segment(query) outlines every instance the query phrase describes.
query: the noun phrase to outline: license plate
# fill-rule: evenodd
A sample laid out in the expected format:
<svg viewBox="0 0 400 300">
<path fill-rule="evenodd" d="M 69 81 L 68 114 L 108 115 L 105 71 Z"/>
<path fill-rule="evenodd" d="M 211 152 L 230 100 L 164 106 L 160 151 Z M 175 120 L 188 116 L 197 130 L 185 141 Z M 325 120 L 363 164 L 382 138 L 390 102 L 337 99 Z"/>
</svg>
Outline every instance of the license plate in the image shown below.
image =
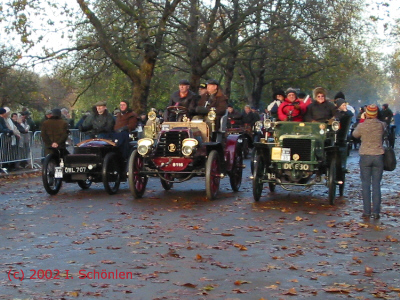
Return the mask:
<svg viewBox="0 0 400 300">
<path fill-rule="evenodd" d="M 61 167 L 55 167 L 55 178 L 63 178 L 63 168 Z"/>
<path fill-rule="evenodd" d="M 87 167 L 65 167 L 64 170 L 65 173 L 85 173 L 87 169 Z"/>
<path fill-rule="evenodd" d="M 306 164 L 296 163 L 283 163 L 283 169 L 296 170 L 302 170 L 306 171 L 310 169 L 310 165 Z"/>
</svg>

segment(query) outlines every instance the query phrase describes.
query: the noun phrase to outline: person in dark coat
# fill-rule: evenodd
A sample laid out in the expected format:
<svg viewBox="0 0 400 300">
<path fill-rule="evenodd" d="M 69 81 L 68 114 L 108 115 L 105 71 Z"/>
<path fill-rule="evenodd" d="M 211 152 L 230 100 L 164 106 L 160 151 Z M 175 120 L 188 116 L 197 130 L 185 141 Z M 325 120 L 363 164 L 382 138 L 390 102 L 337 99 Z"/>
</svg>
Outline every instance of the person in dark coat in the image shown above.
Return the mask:
<svg viewBox="0 0 400 300">
<path fill-rule="evenodd" d="M 92 138 L 98 137 L 99 138 L 110 139 L 113 131 L 114 126 L 115 122 L 112 114 L 108 112 L 106 105 L 108 104 L 104 101 L 99 101 L 94 105 L 95 107 L 93 113 L 86 118 L 82 125 L 80 129 L 82 132 L 86 132 L 89 137 Z"/>
<path fill-rule="evenodd" d="M 137 114 L 129 108 L 128 102 L 124 100 L 120 102 L 120 111 L 117 113 L 116 120 L 114 127 L 113 139 L 117 141 L 117 145 L 122 153 L 124 159 L 129 159 L 129 133 L 135 129 L 136 129 L 138 118 Z"/>
<path fill-rule="evenodd" d="M 207 93 L 203 94 L 200 99 L 197 105 L 196 109 L 196 113 L 199 114 L 205 115 L 209 112 L 211 108 L 215 108 L 216 113 L 217 117 L 215 121 L 217 131 L 220 127 L 220 121 L 222 116 L 226 114 L 226 112 L 228 105 L 228 98 L 225 96 L 220 88 L 218 80 L 213 79 L 207 80 Z"/>
<path fill-rule="evenodd" d="M 244 108 L 244 112 L 242 114 L 242 123 L 247 125 L 254 126 L 255 122 L 259 120 L 259 116 L 253 112 L 252 111 L 250 106 L 248 105 L 247 104 Z"/>
<path fill-rule="evenodd" d="M 54 153 L 54 149 L 66 149 L 66 143 L 68 136 L 69 132 L 68 127 L 68 123 L 64 120 L 62 118 L 60 109 L 53 109 L 51 118 L 43 122 L 41 129 L 41 135 L 44 145 L 44 154 L 45 156 L 49 154 Z"/>
<path fill-rule="evenodd" d="M 179 81 L 179 90 L 172 93 L 168 106 L 184 106 L 187 110 L 186 116 L 191 117 L 194 111 L 196 104 L 196 94 L 189 90 L 190 84 L 188 80 L 183 79 Z M 165 119 L 168 121 L 176 121 L 176 115 L 166 110 L 165 115 Z"/>
<path fill-rule="evenodd" d="M 317 87 L 313 92 L 314 100 L 311 104 L 307 106 L 306 112 L 304 116 L 304 122 L 327 122 L 332 119 L 335 115 L 337 110 L 335 105 L 331 102 L 326 100 L 326 90 L 321 87 Z"/>
</svg>

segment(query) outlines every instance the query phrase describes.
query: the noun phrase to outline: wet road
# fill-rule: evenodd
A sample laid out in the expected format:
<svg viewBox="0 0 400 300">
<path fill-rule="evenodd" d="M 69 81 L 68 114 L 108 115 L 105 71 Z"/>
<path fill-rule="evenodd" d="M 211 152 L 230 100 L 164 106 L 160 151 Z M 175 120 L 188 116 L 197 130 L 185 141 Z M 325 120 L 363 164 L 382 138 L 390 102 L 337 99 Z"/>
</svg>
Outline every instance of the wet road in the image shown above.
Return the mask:
<svg viewBox="0 0 400 300">
<path fill-rule="evenodd" d="M 357 151 L 352 151 L 348 165 L 347 187 L 344 197 L 338 198 L 335 206 L 328 206 L 327 187 L 317 187 L 303 192 L 288 192 L 279 187 L 271 194 L 265 189 L 260 202 L 253 202 L 249 168 L 244 170 L 244 179 L 239 193 L 230 191 L 229 179 L 223 179 L 218 200 L 206 201 L 204 179 L 198 178 L 183 184 L 177 184 L 168 192 L 164 192 L 158 179 L 151 179 L 143 199 L 133 200 L 126 183 L 122 184 L 120 192 L 112 196 L 107 195 L 100 183 L 83 192 L 76 184 L 64 184 L 59 194 L 55 196 L 46 195 L 39 177 L 27 177 L 14 180 L 0 179 L 0 299 L 144 299 L 335 299 L 371 299 L 377 297 L 388 299 L 398 299 L 400 294 L 399 204 L 400 193 L 398 170 L 384 173 L 382 217 L 379 221 L 364 222 L 360 218 L 362 212 Z"/>
</svg>

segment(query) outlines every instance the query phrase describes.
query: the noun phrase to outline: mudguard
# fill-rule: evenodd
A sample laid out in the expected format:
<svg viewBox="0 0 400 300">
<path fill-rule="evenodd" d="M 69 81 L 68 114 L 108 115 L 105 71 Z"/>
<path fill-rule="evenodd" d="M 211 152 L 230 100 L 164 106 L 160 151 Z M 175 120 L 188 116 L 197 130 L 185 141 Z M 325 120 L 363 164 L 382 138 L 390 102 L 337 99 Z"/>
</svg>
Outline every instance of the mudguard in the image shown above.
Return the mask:
<svg viewBox="0 0 400 300">
<path fill-rule="evenodd" d="M 226 143 L 224 153 L 224 157 L 226 165 L 226 171 L 231 171 L 234 162 L 234 158 L 237 156 L 239 151 L 241 155 L 241 153 L 242 149 L 241 149 L 243 141 L 243 136 L 241 135 L 237 135 L 231 134 L 226 137 Z"/>
</svg>

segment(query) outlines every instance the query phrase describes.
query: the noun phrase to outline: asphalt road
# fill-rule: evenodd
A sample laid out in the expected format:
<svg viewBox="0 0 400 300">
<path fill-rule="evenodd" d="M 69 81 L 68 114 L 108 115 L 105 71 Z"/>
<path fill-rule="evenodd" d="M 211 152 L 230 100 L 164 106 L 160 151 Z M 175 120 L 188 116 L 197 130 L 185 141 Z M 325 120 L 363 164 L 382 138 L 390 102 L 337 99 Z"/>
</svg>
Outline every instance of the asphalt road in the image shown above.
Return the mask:
<svg viewBox="0 0 400 300">
<path fill-rule="evenodd" d="M 134 201 L 125 182 L 118 193 L 110 197 L 99 183 L 84 191 L 74 184 L 64 184 L 58 196 L 48 196 L 43 188 L 40 177 L 32 175 L 0 180 L 0 299 L 181 299 L 347 299 L 371 299 L 375 298 L 398 299 L 400 295 L 399 197 L 400 193 L 398 169 L 393 172 L 385 172 L 382 184 L 383 200 L 382 218 L 378 221 L 365 222 L 360 218 L 362 211 L 357 151 L 352 151 L 348 165 L 347 187 L 344 197 L 338 198 L 335 206 L 328 205 L 326 186 L 304 191 L 286 191 L 278 186 L 273 194 L 266 188 L 260 202 L 253 202 L 249 168 L 245 169 L 241 190 L 235 194 L 230 190 L 229 179 L 223 179 L 219 198 L 214 201 L 206 201 L 204 179 L 198 178 L 183 184 L 176 184 L 172 190 L 164 192 L 158 179 L 151 179 L 143 199 Z"/>
</svg>

